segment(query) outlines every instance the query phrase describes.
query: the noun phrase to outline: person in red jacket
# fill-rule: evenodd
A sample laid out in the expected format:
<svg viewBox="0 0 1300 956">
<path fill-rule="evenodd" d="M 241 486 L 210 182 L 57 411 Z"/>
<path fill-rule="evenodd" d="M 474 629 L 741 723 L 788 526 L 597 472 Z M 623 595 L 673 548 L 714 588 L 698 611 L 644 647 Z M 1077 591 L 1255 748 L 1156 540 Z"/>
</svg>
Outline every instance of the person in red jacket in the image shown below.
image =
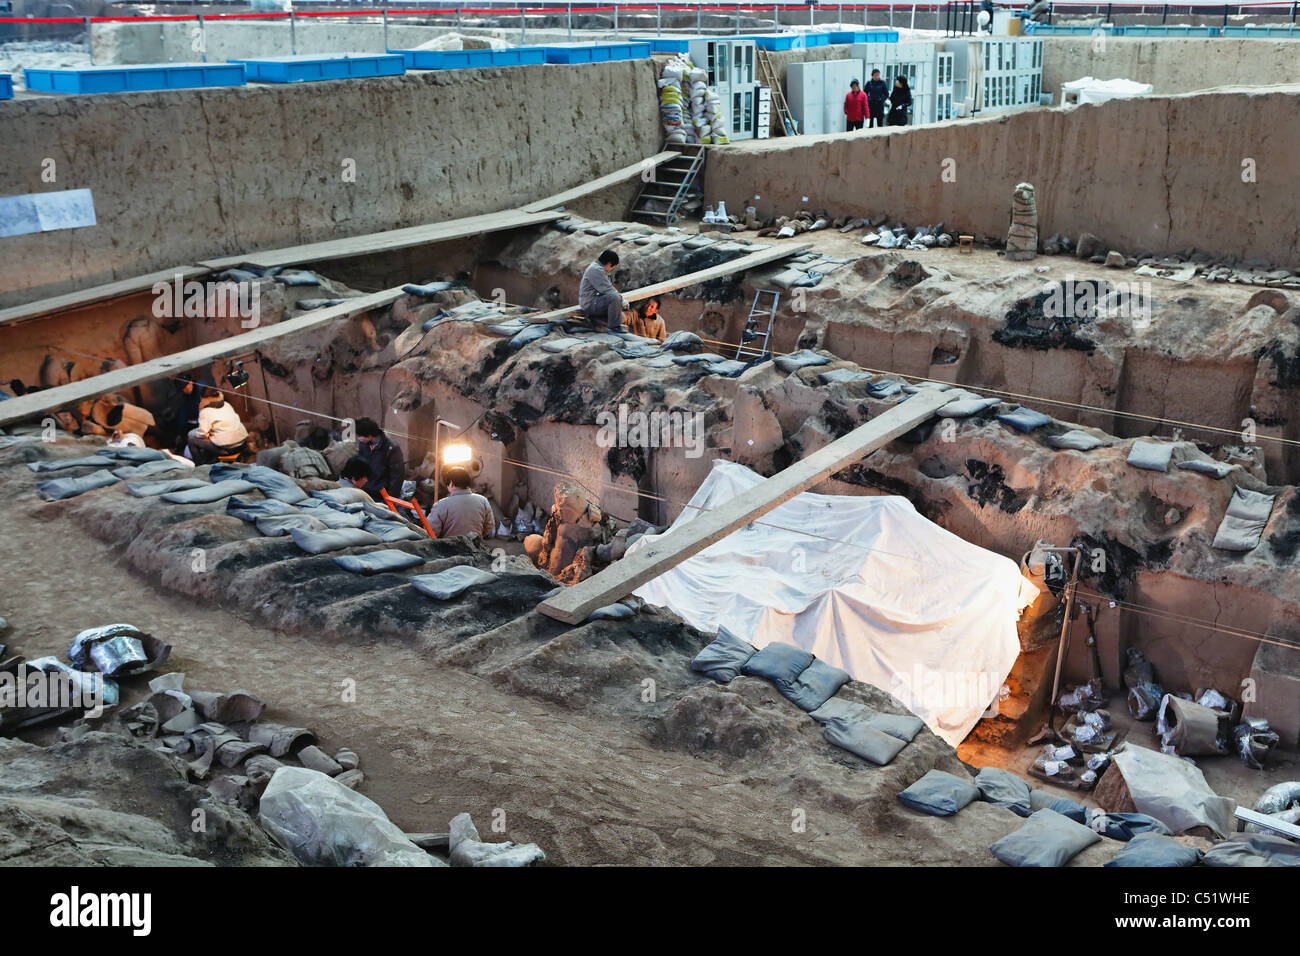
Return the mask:
<svg viewBox="0 0 1300 956">
<path fill-rule="evenodd" d="M 846 118 L 846 131 L 861 130 L 869 113 L 869 107 L 867 95 L 861 90 L 859 81 L 855 79 L 851 81 L 850 90 L 844 101 L 844 111 Z"/>
</svg>

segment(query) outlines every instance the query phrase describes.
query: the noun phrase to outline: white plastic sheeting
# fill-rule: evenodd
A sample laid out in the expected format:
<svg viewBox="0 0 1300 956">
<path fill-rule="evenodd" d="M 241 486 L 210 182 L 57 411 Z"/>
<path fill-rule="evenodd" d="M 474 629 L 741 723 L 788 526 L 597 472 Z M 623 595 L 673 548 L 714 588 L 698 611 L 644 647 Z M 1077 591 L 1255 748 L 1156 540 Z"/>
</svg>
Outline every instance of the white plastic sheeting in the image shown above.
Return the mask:
<svg viewBox="0 0 1300 956">
<path fill-rule="evenodd" d="M 942 738 L 956 747 L 995 699 L 1019 652 L 1016 623 L 1020 613 L 1039 593 L 1011 560 L 971 544 L 928 521 L 903 497 L 834 496 L 803 493 L 649 582 L 634 593 L 650 603 L 665 606 L 702 631 L 714 634 L 720 625 L 759 648 L 778 641 L 795 644 L 863 681 L 892 693 Z M 719 461 L 671 527 L 675 528 L 751 489 L 764 479 L 743 465 Z M 628 552 L 642 547 L 643 537 Z"/>
<path fill-rule="evenodd" d="M 1114 99 L 1128 99 L 1152 94 L 1154 90 L 1153 85 L 1120 78 L 1109 80 L 1099 80 L 1090 76 L 1062 84 L 1062 104 L 1067 103 L 1067 94 L 1077 94 L 1077 103 L 1081 105 L 1091 103 L 1102 103 Z"/>
</svg>

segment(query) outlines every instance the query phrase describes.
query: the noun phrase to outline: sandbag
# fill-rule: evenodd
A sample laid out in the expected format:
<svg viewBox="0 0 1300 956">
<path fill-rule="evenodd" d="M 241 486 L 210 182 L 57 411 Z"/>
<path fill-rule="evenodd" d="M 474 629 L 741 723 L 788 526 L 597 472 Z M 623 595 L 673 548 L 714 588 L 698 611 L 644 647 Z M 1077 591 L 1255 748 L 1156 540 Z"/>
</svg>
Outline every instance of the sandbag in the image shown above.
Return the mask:
<svg viewBox="0 0 1300 956">
<path fill-rule="evenodd" d="M 37 482 L 37 493 L 47 501 L 60 500 L 77 496 L 85 492 L 117 483 L 120 479 L 106 471 L 99 471 L 82 477 L 53 479 Z"/>
<path fill-rule="evenodd" d="M 326 503 L 334 507 L 346 510 L 358 510 L 365 504 L 374 502 L 372 498 L 364 490 L 353 487 L 341 487 L 332 489 L 319 489 L 310 491 L 308 495 L 312 498 Z"/>
<path fill-rule="evenodd" d="M 306 499 L 308 495 L 293 479 L 283 473 L 262 465 L 236 466 L 223 463 L 217 463 L 210 466 L 209 475 L 214 482 L 230 479 L 241 479 L 252 483 L 269 499 L 292 504 Z"/>
<path fill-rule="evenodd" d="M 806 349 L 787 355 L 776 356 L 773 363 L 783 372 L 792 373 L 802 368 L 819 366 L 831 363 L 831 358 Z"/>
<path fill-rule="evenodd" d="M 719 628 L 717 638 L 699 652 L 689 665 L 692 670 L 703 673 L 721 683 L 726 684 L 733 680 L 741 671 L 746 662 L 756 654 L 756 648 L 732 634 L 724 628 Z"/>
<path fill-rule="evenodd" d="M 1144 441 L 1135 441 L 1126 460 L 1129 465 L 1134 467 L 1161 472 L 1167 472 L 1172 457 L 1173 445 L 1164 443 Z"/>
<path fill-rule="evenodd" d="M 1205 852 L 1202 862 L 1207 866 L 1220 867 L 1256 867 L 1273 866 L 1300 867 L 1300 845 L 1278 835 L 1258 833 L 1236 833 Z"/>
<path fill-rule="evenodd" d="M 1209 475 L 1215 478 L 1221 479 L 1227 476 L 1236 466 L 1216 461 L 1205 459 L 1190 459 L 1178 463 L 1177 467 L 1181 470 L 1186 470 Z"/>
<path fill-rule="evenodd" d="M 160 460 L 154 460 L 135 465 L 126 465 L 113 468 L 113 474 L 122 479 L 136 479 L 181 471 L 189 471 L 194 467 L 170 458 L 165 458 Z"/>
<path fill-rule="evenodd" d="M 1089 808 L 1086 818 L 1086 825 L 1096 832 L 1111 839 L 1126 842 L 1141 834 L 1149 833 L 1168 836 L 1172 834 L 1167 826 L 1147 814 L 1122 812 L 1110 813 Z"/>
<path fill-rule="evenodd" d="M 1271 513 L 1275 497 L 1237 486 L 1229 503 L 1225 516 L 1216 533 L 1212 546 L 1218 549 L 1237 552 L 1251 551 L 1258 545 Z"/>
<path fill-rule="evenodd" d="M 290 514 L 269 515 L 257 518 L 254 523 L 256 528 L 261 535 L 269 537 L 280 537 L 288 535 L 295 529 L 311 532 L 319 532 L 330 530 L 327 525 L 311 515 L 298 513 Z"/>
<path fill-rule="evenodd" d="M 324 501 L 309 500 L 298 504 L 297 507 L 301 514 L 309 515 L 322 523 L 325 527 L 337 529 L 351 528 L 362 529 L 368 517 L 360 504 L 350 504 L 334 506 Z M 341 510 L 347 508 L 353 510 Z"/>
<path fill-rule="evenodd" d="M 125 489 L 132 495 L 138 497 L 154 497 L 169 493 L 184 491 L 206 486 L 209 482 L 195 478 L 146 481 L 126 482 Z"/>
<path fill-rule="evenodd" d="M 336 556 L 332 559 L 340 566 L 351 573 L 370 574 L 403 570 L 424 563 L 425 557 L 396 549 L 388 549 L 357 555 L 348 555 Z"/>
<path fill-rule="evenodd" d="M 931 769 L 921 778 L 899 794 L 898 799 L 908 807 L 935 816 L 948 816 L 956 813 L 980 796 L 980 792 L 973 782 L 936 769 Z"/>
<path fill-rule="evenodd" d="M 297 546 L 304 551 L 313 554 L 320 554 L 345 548 L 372 545 L 380 543 L 378 537 L 361 529 L 350 528 L 319 531 L 304 530 L 297 528 L 290 528 L 289 532 Z"/>
<path fill-rule="evenodd" d="M 97 456 L 88 456 L 86 457 L 57 459 L 28 462 L 27 466 L 32 472 L 41 473 L 59 471 L 78 467 L 101 468 L 108 468 L 113 465 L 113 461 Z"/>
<path fill-rule="evenodd" d="M 793 645 L 780 642 L 773 642 L 760 650 L 742 666 L 741 672 L 747 675 L 766 678 L 776 684 L 792 684 L 815 660 L 814 655 Z"/>
<path fill-rule="evenodd" d="M 797 679 L 791 683 L 776 682 L 777 690 L 793 703 L 805 711 L 812 711 L 820 707 L 829 699 L 845 684 L 851 680 L 851 676 L 843 670 L 820 660 L 814 659 L 812 663 L 800 673 Z"/>
<path fill-rule="evenodd" d="M 168 457 L 165 453 L 157 449 L 136 446 L 117 445 L 101 449 L 95 453 L 99 456 L 121 461 L 138 463 L 155 461 L 164 459 Z"/>
<path fill-rule="evenodd" d="M 285 766 L 275 771 L 262 796 L 259 807 L 259 822 L 278 843 L 305 864 L 335 866 L 408 866 L 429 867 L 445 865 L 412 843 L 374 802 L 323 773 L 306 768 Z"/>
<path fill-rule="evenodd" d="M 824 738 L 832 744 L 848 751 L 878 766 L 888 765 L 908 743 L 873 728 L 860 716 L 832 717 L 824 723 Z"/>
<path fill-rule="evenodd" d="M 979 770 L 975 778 L 975 784 L 984 800 L 996 806 L 1006 807 L 1022 817 L 1027 817 L 1031 815 L 1030 787 L 1028 783 L 1014 774 L 1000 768 L 986 767 Z"/>
<path fill-rule="evenodd" d="M 996 415 L 997 420 L 1023 433 L 1027 433 L 1048 423 L 1052 420 L 1049 416 L 1023 406 L 1019 406 L 1011 412 Z"/>
<path fill-rule="evenodd" d="M 1046 440 L 1051 447 L 1064 450 L 1089 451 L 1106 444 L 1103 440 L 1079 429 L 1071 429 L 1059 435 L 1050 436 Z"/>
<path fill-rule="evenodd" d="M 438 600 L 450 600 L 472 587 L 491 583 L 497 580 L 496 575 L 469 565 L 462 565 L 439 573 L 419 575 L 411 579 L 412 586 L 422 593 Z"/>
<path fill-rule="evenodd" d="M 994 843 L 990 849 L 994 857 L 1007 865 L 1021 867 L 1061 867 L 1084 849 L 1100 840 L 1100 836 L 1089 828 L 1050 810 L 1044 809 L 1033 812 L 1021 827 Z"/>
<path fill-rule="evenodd" d="M 1169 836 L 1156 833 L 1139 833 L 1134 836 L 1118 854 L 1103 865 L 1107 867 L 1137 867 L 1166 868 L 1195 866 L 1201 859 L 1203 851 L 1180 843 Z"/>
<path fill-rule="evenodd" d="M 247 522 L 254 522 L 260 518 L 264 517 L 302 514 L 293 505 L 280 501 L 267 499 L 255 500 L 233 496 L 227 500 L 226 513 Z"/>
<path fill-rule="evenodd" d="M 161 500 L 173 503 L 192 504 L 214 502 L 233 495 L 244 494 L 256 489 L 251 482 L 239 480 L 226 480 L 215 484 L 209 483 L 199 487 L 177 492 L 170 492 L 161 496 Z"/>
<path fill-rule="evenodd" d="M 427 537 L 403 522 L 395 520 L 384 520 L 367 516 L 363 526 L 366 531 L 376 535 L 385 543 L 392 543 L 407 540 L 418 540 Z"/>
</svg>

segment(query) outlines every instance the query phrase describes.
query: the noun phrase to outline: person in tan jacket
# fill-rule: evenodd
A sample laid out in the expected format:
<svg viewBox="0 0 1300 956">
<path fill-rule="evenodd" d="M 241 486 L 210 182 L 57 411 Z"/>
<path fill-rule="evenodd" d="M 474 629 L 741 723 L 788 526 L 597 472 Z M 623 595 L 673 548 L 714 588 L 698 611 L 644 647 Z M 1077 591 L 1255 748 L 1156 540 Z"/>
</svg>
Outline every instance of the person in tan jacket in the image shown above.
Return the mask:
<svg viewBox="0 0 1300 956">
<path fill-rule="evenodd" d="M 666 338 L 666 326 L 660 314 L 660 301 L 656 296 L 645 300 L 632 312 L 628 322 L 629 331 L 639 336 L 663 342 Z"/>
</svg>

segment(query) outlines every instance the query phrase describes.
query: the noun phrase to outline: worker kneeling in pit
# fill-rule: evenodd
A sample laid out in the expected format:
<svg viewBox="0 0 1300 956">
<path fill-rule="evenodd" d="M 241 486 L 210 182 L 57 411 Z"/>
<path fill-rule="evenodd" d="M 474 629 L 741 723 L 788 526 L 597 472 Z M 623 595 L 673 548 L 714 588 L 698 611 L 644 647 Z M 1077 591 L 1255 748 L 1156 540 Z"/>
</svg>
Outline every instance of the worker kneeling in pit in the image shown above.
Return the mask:
<svg viewBox="0 0 1300 956">
<path fill-rule="evenodd" d="M 483 539 L 491 537 L 495 528 L 495 519 L 491 505 L 486 497 L 472 492 L 469 472 L 464 467 L 453 467 L 445 473 L 449 495 L 434 504 L 427 516 L 430 527 L 435 537 L 440 538 L 476 533 Z"/>
<path fill-rule="evenodd" d="M 579 292 L 579 307 L 583 316 L 597 328 L 601 318 L 605 319 L 609 333 L 623 331 L 622 318 L 623 310 L 630 307 L 608 277 L 619 263 L 619 256 L 611 250 L 605 250 L 587 267 L 582 276 Z"/>
</svg>

